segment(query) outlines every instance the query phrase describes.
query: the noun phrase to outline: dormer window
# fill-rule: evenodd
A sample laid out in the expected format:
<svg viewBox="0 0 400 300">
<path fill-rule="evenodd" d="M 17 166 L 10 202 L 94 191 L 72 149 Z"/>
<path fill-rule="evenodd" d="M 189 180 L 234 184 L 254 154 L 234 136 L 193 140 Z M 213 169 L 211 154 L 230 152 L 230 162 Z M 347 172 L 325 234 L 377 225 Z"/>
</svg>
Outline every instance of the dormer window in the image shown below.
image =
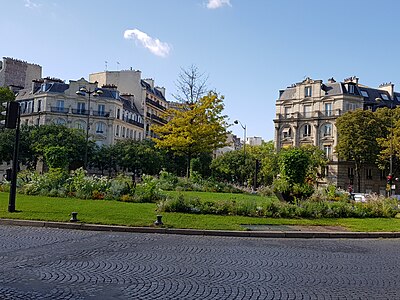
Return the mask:
<svg viewBox="0 0 400 300">
<path fill-rule="evenodd" d="M 351 84 L 349 84 L 348 87 L 348 93 L 353 94 L 354 94 L 355 90 L 355 86 Z"/>
<path fill-rule="evenodd" d="M 383 94 L 382 92 L 381 97 L 383 100 L 389 100 L 388 96 L 386 95 L 388 94 Z"/>
<path fill-rule="evenodd" d="M 361 94 L 362 96 L 368 98 L 369 96 L 367 91 L 363 91 L 362 89 Z"/>
<path fill-rule="evenodd" d="M 310 86 L 306 86 L 305 89 L 305 97 L 311 97 L 312 95 L 312 87 Z"/>
</svg>

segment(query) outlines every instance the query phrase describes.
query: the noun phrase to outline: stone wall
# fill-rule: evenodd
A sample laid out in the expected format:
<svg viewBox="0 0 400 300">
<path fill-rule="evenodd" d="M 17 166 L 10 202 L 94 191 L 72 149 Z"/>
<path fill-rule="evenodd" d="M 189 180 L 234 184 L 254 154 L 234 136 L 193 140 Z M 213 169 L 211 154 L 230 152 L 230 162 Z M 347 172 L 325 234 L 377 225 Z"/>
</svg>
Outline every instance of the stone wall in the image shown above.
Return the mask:
<svg viewBox="0 0 400 300">
<path fill-rule="evenodd" d="M 28 88 L 32 85 L 32 80 L 36 79 L 40 79 L 42 76 L 42 68 L 40 65 L 28 63 L 28 62 L 15 59 L 11 58 L 4 57 L 2 62 L 0 65 L 0 86 L 18 86 L 24 88 Z"/>
</svg>

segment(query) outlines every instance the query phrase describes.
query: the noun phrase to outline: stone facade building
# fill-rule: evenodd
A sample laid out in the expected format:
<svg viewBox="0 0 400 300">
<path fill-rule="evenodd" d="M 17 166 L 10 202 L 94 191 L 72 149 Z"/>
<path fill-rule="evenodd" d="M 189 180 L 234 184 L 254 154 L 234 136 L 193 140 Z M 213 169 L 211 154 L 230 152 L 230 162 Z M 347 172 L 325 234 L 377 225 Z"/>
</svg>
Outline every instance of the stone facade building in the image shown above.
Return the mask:
<svg viewBox="0 0 400 300">
<path fill-rule="evenodd" d="M 76 128 L 84 130 L 88 130 L 89 135 L 99 146 L 104 145 L 114 145 L 118 140 L 125 139 L 143 140 L 144 136 L 143 130 L 144 128 L 143 118 L 132 99 L 128 96 L 122 97 L 116 87 L 111 85 L 106 85 L 99 87 L 97 83 L 91 83 L 82 78 L 76 81 L 70 81 L 68 85 L 59 79 L 49 78 L 38 80 L 34 80 L 30 88 L 20 90 L 17 95 L 16 100 L 21 104 L 21 124 L 32 125 L 55 124 L 61 124 L 71 128 Z M 89 95 L 84 93 L 78 93 L 82 87 L 89 91 L 98 91 L 91 95 L 89 103 Z"/>
<path fill-rule="evenodd" d="M 31 86 L 32 80 L 38 79 L 42 78 L 42 68 L 40 65 L 34 64 L 19 60 L 7 57 L 3 57 L 3 61 L 0 61 L 0 87 L 7 86 L 14 90 L 23 88 L 27 88 Z"/>
<path fill-rule="evenodd" d="M 327 169 L 322 171 L 323 180 L 319 183 L 332 183 L 340 187 L 347 189 L 355 183 L 354 174 L 354 164 L 350 162 L 340 161 L 335 153 L 338 137 L 335 123 L 337 118 L 349 110 L 362 109 L 370 109 L 374 111 L 377 107 L 386 106 L 392 108 L 400 104 L 400 93 L 394 92 L 394 85 L 390 83 L 383 84 L 377 88 L 371 88 L 359 83 L 359 78 L 352 77 L 338 83 L 332 78 L 325 83 L 321 80 L 315 80 L 307 78 L 301 82 L 294 84 L 279 92 L 279 97 L 276 102 L 275 135 L 275 146 L 278 151 L 285 147 L 293 146 L 298 147 L 306 144 L 317 146 L 324 151 L 329 161 Z M 361 191 L 385 194 L 387 170 L 379 170 L 373 163 L 364 168 L 361 172 Z"/>
<path fill-rule="evenodd" d="M 101 85 L 107 85 L 111 84 L 117 86 L 118 90 L 124 95 L 128 95 L 131 97 L 143 116 L 145 137 L 155 137 L 151 128 L 152 124 L 162 125 L 167 122 L 163 117 L 164 113 L 169 106 L 168 102 L 165 97 L 165 88 L 156 86 L 153 79 L 141 79 L 141 71 L 137 70 L 124 70 L 120 71 L 108 71 L 90 74 L 89 80 L 93 82 L 97 82 Z"/>
</svg>

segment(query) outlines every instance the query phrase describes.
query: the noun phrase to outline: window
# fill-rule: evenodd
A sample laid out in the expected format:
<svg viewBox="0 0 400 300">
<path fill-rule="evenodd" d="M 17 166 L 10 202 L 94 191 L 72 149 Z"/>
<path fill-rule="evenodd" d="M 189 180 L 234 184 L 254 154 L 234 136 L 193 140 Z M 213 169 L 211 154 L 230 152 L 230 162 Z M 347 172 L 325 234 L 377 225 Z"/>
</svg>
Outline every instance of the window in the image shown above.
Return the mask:
<svg viewBox="0 0 400 300">
<path fill-rule="evenodd" d="M 351 84 L 348 84 L 348 93 L 353 94 L 354 94 L 355 88 L 355 86 Z"/>
<path fill-rule="evenodd" d="M 291 114 L 291 108 L 289 107 L 284 107 L 284 117 L 287 118 L 285 119 L 290 118 Z"/>
<path fill-rule="evenodd" d="M 332 124 L 328 123 L 324 125 L 323 128 L 323 135 L 326 136 L 331 136 L 332 134 Z"/>
<path fill-rule="evenodd" d="M 96 123 L 96 133 L 104 133 L 105 131 L 105 127 L 104 123 L 100 122 Z"/>
<path fill-rule="evenodd" d="M 312 95 L 312 88 L 311 86 L 307 86 L 306 88 L 305 86 L 305 97 L 311 97 Z"/>
<path fill-rule="evenodd" d="M 380 180 L 386 180 L 386 171 L 384 170 L 380 170 Z"/>
<path fill-rule="evenodd" d="M 125 131 L 126 131 L 124 126 L 123 128 L 122 126 L 122 137 L 125 137 Z"/>
<path fill-rule="evenodd" d="M 98 107 L 98 115 L 100 116 L 104 116 L 105 114 L 105 105 L 103 104 L 99 104 Z"/>
<path fill-rule="evenodd" d="M 291 136 L 291 128 L 284 128 L 282 132 L 283 134 L 283 138 L 290 138 Z"/>
<path fill-rule="evenodd" d="M 351 111 L 357 109 L 357 104 L 353 103 L 347 103 L 346 105 L 347 111 Z"/>
<path fill-rule="evenodd" d="M 324 145 L 324 151 L 325 155 L 329 160 L 331 157 L 332 153 L 332 149 L 331 145 Z"/>
<path fill-rule="evenodd" d="M 116 118 L 119 119 L 120 117 L 120 109 L 117 109 L 117 113 Z"/>
<path fill-rule="evenodd" d="M 136 140 L 136 131 L 134 129 L 133 134 L 133 139 Z"/>
<path fill-rule="evenodd" d="M 75 123 L 75 127 L 78 129 L 85 130 L 86 125 L 85 127 L 85 125 L 86 123 L 82 121 L 78 121 Z"/>
<path fill-rule="evenodd" d="M 57 111 L 61 112 L 64 111 L 64 100 L 57 100 L 56 103 L 56 107 Z"/>
<path fill-rule="evenodd" d="M 304 128 L 303 131 L 303 136 L 306 137 L 311 136 L 311 125 L 307 124 L 302 128 Z"/>
<path fill-rule="evenodd" d="M 388 96 L 386 95 L 388 94 L 383 94 L 382 92 L 381 97 L 383 100 L 389 100 Z"/>
<path fill-rule="evenodd" d="M 366 179 L 372 179 L 372 169 L 367 169 L 366 172 Z"/>
<path fill-rule="evenodd" d="M 332 116 L 332 103 L 325 103 L 325 116 Z"/>
<path fill-rule="evenodd" d="M 303 107 L 304 113 L 304 117 L 306 118 L 310 118 L 312 116 L 311 113 L 311 105 L 304 105 L 304 109 Z"/>
<path fill-rule="evenodd" d="M 56 119 L 55 124 L 60 125 L 65 125 L 66 123 L 67 122 L 63 119 L 61 118 L 57 118 L 59 119 Z"/>
<path fill-rule="evenodd" d="M 361 95 L 364 97 L 368 98 L 369 96 L 367 91 L 361 90 Z"/>
<path fill-rule="evenodd" d="M 119 136 L 119 133 L 120 129 L 119 125 L 116 125 L 116 130 L 115 135 L 118 136 Z"/>
<path fill-rule="evenodd" d="M 41 111 L 42 101 L 43 100 L 38 100 L 38 102 L 37 111 L 40 112 Z"/>
<path fill-rule="evenodd" d="M 83 102 L 78 102 L 77 105 L 77 113 L 80 114 L 84 114 L 86 110 L 85 109 L 85 103 Z"/>
<path fill-rule="evenodd" d="M 348 177 L 350 178 L 354 178 L 354 169 L 351 167 L 349 167 L 348 170 Z"/>
</svg>

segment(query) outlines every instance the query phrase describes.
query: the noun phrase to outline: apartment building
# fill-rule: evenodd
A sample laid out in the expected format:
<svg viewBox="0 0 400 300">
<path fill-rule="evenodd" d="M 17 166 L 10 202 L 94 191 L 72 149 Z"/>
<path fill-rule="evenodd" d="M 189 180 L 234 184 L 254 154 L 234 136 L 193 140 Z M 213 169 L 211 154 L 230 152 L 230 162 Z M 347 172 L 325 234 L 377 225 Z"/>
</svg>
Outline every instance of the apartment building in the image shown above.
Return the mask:
<svg viewBox="0 0 400 300">
<path fill-rule="evenodd" d="M 99 146 L 104 145 L 114 145 L 118 140 L 127 139 L 142 140 L 144 137 L 144 127 L 143 118 L 136 106 L 132 98 L 128 96 L 121 96 L 115 85 L 104 85 L 100 87 L 98 83 L 92 83 L 82 78 L 76 81 L 71 80 L 68 85 L 59 79 L 51 78 L 43 78 L 45 79 L 33 80 L 30 89 L 22 89 L 17 93 L 16 100 L 21 104 L 21 124 L 32 125 L 55 124 L 60 124 L 72 128 L 87 130 L 90 136 Z M 81 92 L 84 90 L 88 92 Z"/>
<path fill-rule="evenodd" d="M 332 78 L 325 83 L 321 80 L 314 80 L 310 78 L 294 84 L 279 92 L 279 97 L 276 101 L 276 116 L 274 120 L 275 130 L 275 146 L 278 151 L 285 147 L 293 146 L 298 147 L 306 144 L 317 146 L 324 151 L 329 161 L 326 170 L 322 170 L 323 179 L 320 183 L 332 183 L 346 189 L 354 184 L 354 166 L 353 162 L 340 161 L 335 153 L 338 137 L 335 123 L 337 118 L 349 110 L 362 109 L 370 109 L 374 111 L 379 107 L 385 106 L 393 108 L 400 104 L 400 93 L 395 93 L 393 83 L 384 83 L 377 88 L 373 88 L 360 84 L 358 77 L 350 77 L 341 82 L 337 82 Z M 361 171 L 361 192 L 376 192 L 385 195 L 387 170 L 379 170 L 373 162 Z"/>
<path fill-rule="evenodd" d="M 153 79 L 141 79 L 141 71 L 137 70 L 122 70 L 120 71 L 107 71 L 89 74 L 89 80 L 93 82 L 97 82 L 101 85 L 115 85 L 123 95 L 129 95 L 133 100 L 143 117 L 144 127 L 144 133 L 146 138 L 155 136 L 150 126 L 155 124 L 160 125 L 167 123 L 163 116 L 169 104 L 165 96 L 165 88 L 156 86 Z"/>
</svg>

